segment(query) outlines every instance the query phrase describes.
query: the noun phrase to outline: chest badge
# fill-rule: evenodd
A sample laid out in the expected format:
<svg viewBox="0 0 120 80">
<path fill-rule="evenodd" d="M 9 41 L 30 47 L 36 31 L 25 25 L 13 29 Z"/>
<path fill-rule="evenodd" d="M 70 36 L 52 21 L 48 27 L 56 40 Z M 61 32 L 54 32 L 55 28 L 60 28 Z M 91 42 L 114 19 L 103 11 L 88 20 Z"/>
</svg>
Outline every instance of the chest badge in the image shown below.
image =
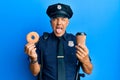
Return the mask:
<svg viewBox="0 0 120 80">
<path fill-rule="evenodd" d="M 69 47 L 73 47 L 74 46 L 74 42 L 72 41 L 68 41 L 68 45 Z"/>
</svg>

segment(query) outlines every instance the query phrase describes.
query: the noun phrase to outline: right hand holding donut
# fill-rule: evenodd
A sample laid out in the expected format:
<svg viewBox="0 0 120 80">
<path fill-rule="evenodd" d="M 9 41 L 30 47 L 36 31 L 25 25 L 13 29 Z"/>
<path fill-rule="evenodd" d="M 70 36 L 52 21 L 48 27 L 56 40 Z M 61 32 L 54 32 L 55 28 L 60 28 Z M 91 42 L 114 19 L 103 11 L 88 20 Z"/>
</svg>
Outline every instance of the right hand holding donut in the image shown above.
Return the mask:
<svg viewBox="0 0 120 80">
<path fill-rule="evenodd" d="M 31 43 L 27 43 L 29 44 L 26 44 L 25 48 L 25 52 L 30 58 L 35 60 L 36 58 L 37 60 L 37 56 L 35 44 Z"/>
<path fill-rule="evenodd" d="M 37 43 L 39 39 L 39 34 L 38 36 L 37 32 L 32 32 L 28 33 L 28 35 L 26 37 L 28 44 L 26 44 L 25 49 L 25 51 L 31 59 L 36 60 L 37 59 L 37 55 L 35 45 L 35 43 Z M 35 38 L 32 38 L 33 37 Z"/>
</svg>

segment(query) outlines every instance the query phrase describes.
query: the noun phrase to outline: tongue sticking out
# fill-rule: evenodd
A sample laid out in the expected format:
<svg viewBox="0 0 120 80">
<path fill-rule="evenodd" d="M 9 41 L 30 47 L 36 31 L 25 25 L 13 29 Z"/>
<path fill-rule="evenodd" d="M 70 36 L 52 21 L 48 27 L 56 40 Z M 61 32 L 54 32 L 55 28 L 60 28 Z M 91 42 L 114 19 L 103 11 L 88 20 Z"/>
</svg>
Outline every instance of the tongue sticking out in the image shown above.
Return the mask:
<svg viewBox="0 0 120 80">
<path fill-rule="evenodd" d="M 57 31 L 56 29 L 57 33 L 61 33 L 62 31 L 62 29 L 57 29 Z"/>
</svg>

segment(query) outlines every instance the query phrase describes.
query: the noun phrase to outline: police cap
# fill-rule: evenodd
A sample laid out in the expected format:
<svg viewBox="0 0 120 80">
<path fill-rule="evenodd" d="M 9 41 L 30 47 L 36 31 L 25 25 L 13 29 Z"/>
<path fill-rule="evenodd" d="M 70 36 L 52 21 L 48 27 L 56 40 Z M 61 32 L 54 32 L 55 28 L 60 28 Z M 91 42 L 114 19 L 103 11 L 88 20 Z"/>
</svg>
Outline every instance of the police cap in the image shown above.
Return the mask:
<svg viewBox="0 0 120 80">
<path fill-rule="evenodd" d="M 49 6 L 48 7 L 46 12 L 47 14 L 50 18 L 63 17 L 67 17 L 69 19 L 72 17 L 73 13 L 73 12 L 69 5 L 64 4 L 60 3 L 56 3 L 58 4 L 54 4 Z"/>
</svg>

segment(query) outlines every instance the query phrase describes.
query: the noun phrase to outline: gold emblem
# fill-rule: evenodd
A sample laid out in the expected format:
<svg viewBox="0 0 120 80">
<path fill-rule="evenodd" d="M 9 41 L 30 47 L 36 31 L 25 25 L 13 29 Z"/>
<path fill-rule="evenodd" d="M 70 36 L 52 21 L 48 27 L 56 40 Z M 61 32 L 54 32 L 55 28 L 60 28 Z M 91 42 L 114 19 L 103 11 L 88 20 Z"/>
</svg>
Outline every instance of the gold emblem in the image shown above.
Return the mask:
<svg viewBox="0 0 120 80">
<path fill-rule="evenodd" d="M 74 42 L 72 41 L 68 41 L 68 45 L 69 47 L 73 47 L 74 46 Z"/>
</svg>

